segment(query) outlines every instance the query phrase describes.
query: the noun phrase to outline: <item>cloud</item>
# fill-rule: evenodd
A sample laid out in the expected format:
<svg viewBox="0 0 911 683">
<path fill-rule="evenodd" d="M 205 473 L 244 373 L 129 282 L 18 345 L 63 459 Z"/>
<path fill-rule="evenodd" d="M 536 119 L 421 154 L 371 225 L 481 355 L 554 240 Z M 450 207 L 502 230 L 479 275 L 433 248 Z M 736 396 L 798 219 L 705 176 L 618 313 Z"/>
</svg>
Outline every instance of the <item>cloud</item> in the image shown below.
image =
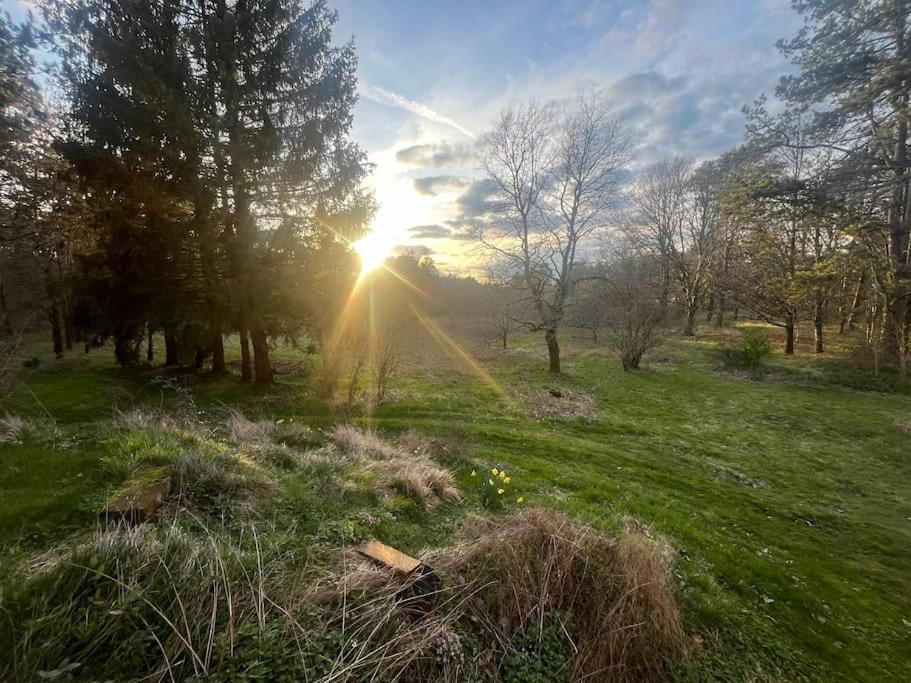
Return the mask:
<svg viewBox="0 0 911 683">
<path fill-rule="evenodd" d="M 442 175 L 440 176 L 430 176 L 415 178 L 413 182 L 416 191 L 424 195 L 434 196 L 439 194 L 461 190 L 469 186 L 472 182 L 470 178 L 447 175 Z"/>
<path fill-rule="evenodd" d="M 430 248 L 424 245 L 396 245 L 392 250 L 393 255 L 409 255 L 418 257 L 431 255 L 432 251 Z"/>
<path fill-rule="evenodd" d="M 364 83 L 360 87 L 359 91 L 363 96 L 376 102 L 397 107 L 434 122 L 449 126 L 475 140 L 476 135 L 451 118 L 440 113 L 420 103 L 380 87 Z"/>
<path fill-rule="evenodd" d="M 469 145 L 445 142 L 430 144 L 418 144 L 398 150 L 396 154 L 396 160 L 402 163 L 411 165 L 438 168 L 449 168 L 473 165 L 477 163 L 477 157 L 473 147 Z"/>
<path fill-rule="evenodd" d="M 441 239 L 450 237 L 453 233 L 448 227 L 438 224 L 431 224 L 427 225 L 420 225 L 407 229 L 411 237 L 417 239 Z"/>
<path fill-rule="evenodd" d="M 497 187 L 493 180 L 486 178 L 473 181 L 467 190 L 457 198 L 455 204 L 462 218 L 477 218 L 488 214 L 498 207 L 495 198 L 497 191 Z"/>
</svg>

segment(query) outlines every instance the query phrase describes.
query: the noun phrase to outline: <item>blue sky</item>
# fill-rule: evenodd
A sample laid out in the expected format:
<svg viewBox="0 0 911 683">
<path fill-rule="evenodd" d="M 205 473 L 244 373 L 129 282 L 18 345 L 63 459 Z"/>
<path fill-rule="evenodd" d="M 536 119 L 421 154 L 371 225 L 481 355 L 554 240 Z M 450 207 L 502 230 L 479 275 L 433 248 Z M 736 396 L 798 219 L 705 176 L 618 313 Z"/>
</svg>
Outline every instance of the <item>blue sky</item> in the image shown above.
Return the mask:
<svg viewBox="0 0 911 683">
<path fill-rule="evenodd" d="M 337 39 L 355 38 L 359 56 L 360 101 L 355 116 L 354 135 L 376 165 L 372 182 L 381 206 L 375 227 L 385 240 L 429 249 L 444 268 L 468 272 L 478 264 L 470 243 L 447 236 L 458 233 L 458 222 L 478 196 L 478 163 L 465 150 L 510 99 L 559 99 L 592 84 L 607 89 L 616 112 L 625 118 L 638 143 L 637 160 L 641 164 L 667 154 L 681 154 L 696 160 L 712 157 L 742 138 L 744 126 L 742 108 L 763 92 L 771 94 L 779 77 L 790 68 L 774 46 L 778 39 L 794 35 L 801 23 L 788 0 L 559 0 L 427 2 L 401 0 L 337 0 L 331 4 L 338 10 Z"/>
<path fill-rule="evenodd" d="M 354 135 L 376 167 L 370 182 L 381 206 L 374 225 L 378 244 L 410 245 L 433 254 L 444 270 L 470 271 L 479 264 L 468 241 L 456 239 L 459 221 L 483 198 L 478 163 L 470 151 L 473 140 L 510 100 L 533 97 L 542 100 L 564 98 L 589 85 L 606 88 L 616 112 L 625 119 L 637 142 L 638 164 L 669 154 L 681 154 L 696 160 L 712 157 L 743 137 L 742 107 L 763 92 L 770 93 L 788 65 L 775 48 L 776 39 L 793 36 L 801 23 L 787 0 L 464 0 L 328 0 L 340 15 L 335 34 L 338 43 L 354 36 L 359 56 L 360 99 L 355 115 Z M 5 8 L 20 16 L 25 0 L 0 0 Z"/>
</svg>

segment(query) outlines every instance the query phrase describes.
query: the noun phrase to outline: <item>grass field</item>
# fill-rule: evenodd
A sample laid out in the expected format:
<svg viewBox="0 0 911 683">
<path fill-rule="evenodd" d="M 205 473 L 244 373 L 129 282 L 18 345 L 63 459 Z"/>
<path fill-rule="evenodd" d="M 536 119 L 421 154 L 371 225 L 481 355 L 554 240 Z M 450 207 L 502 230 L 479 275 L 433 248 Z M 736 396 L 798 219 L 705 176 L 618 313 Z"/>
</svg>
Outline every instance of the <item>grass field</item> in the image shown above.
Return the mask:
<svg viewBox="0 0 911 683">
<path fill-rule="evenodd" d="M 427 342 L 419 345 L 392 384 L 392 397 L 383 405 L 343 419 L 314 397 L 307 372 L 312 360 L 289 348 L 277 350 L 278 384 L 268 391 L 240 385 L 232 377 L 187 379 L 187 391 L 152 380 L 163 371 L 124 372 L 114 368 L 106 350 L 53 362 L 39 340 L 33 353 L 44 359 L 1 408 L 43 426 L 44 435 L 9 439 L 0 446 L 0 567 L 7 596 L 20 578 L 22 560 L 94 526 L 100 503 L 122 479 L 111 464 L 128 446 L 99 427 L 115 412 L 139 405 L 169 409 L 189 401 L 201 422 L 230 406 L 249 414 L 311 426 L 317 445 L 322 430 L 347 419 L 393 437 L 409 429 L 458 444 L 460 455 L 448 460 L 464 500 L 418 511 L 402 504 L 369 533 L 410 553 L 449 542 L 461 519 L 480 508 L 473 468 L 506 465 L 522 503 L 557 508 L 598 528 L 616 530 L 633 518 L 670 542 L 674 550 L 677 593 L 688 633 L 703 640 L 686 661 L 674 665 L 675 678 L 694 680 L 911 680 L 911 436 L 901 425 L 911 418 L 911 394 L 894 387 L 891 378 L 852 369 L 846 345 L 819 359 L 801 350 L 793 359 L 775 354 L 764 374 L 748 376 L 722 368 L 717 350 L 736 334 L 729 330 L 687 341 L 672 338 L 645 359 L 643 370 L 626 374 L 604 347 L 582 339 L 565 339 L 565 376 L 555 380 L 546 373 L 542 340 L 524 336 L 505 352 L 478 341 L 459 339 L 478 367 Z M 321 496 L 298 475 L 286 472 L 255 514 L 266 523 L 278 520 L 303 548 L 345 540 L 347 520 L 357 532 L 358 514 L 388 512 L 389 502 L 368 496 Z"/>
</svg>

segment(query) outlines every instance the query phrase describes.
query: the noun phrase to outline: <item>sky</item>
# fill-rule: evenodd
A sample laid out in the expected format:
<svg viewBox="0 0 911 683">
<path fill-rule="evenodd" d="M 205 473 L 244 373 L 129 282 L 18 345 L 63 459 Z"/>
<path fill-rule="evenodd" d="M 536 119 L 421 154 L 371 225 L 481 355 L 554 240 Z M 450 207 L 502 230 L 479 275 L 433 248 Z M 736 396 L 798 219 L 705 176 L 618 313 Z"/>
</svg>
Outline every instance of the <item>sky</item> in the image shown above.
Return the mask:
<svg viewBox="0 0 911 683">
<path fill-rule="evenodd" d="M 340 42 L 353 36 L 358 54 L 359 98 L 352 133 L 375 166 L 370 182 L 380 206 L 373 228 L 384 242 L 406 245 L 433 256 L 443 271 L 472 274 L 484 266 L 473 243 L 460 237 L 459 225 L 484 199 L 484 184 L 472 144 L 510 100 L 566 98 L 590 86 L 605 88 L 613 109 L 624 119 L 637 144 L 636 161 L 642 164 L 669 154 L 680 154 L 696 161 L 712 157 L 743 138 L 743 108 L 764 92 L 772 96 L 776 82 L 790 67 L 774 45 L 778 39 L 792 37 L 801 25 L 788 0 L 544 0 L 429 2 L 415 0 L 333 0 L 339 15 L 335 36 Z"/>
<path fill-rule="evenodd" d="M 377 244 L 406 247 L 432 256 L 442 271 L 482 275 L 483 260 L 458 227 L 484 204 L 486 189 L 473 144 L 502 108 L 512 100 L 566 98 L 587 87 L 604 88 L 616 113 L 622 117 L 637 144 L 635 162 L 641 164 L 669 154 L 680 154 L 695 161 L 710 158 L 742 139 L 744 128 L 742 108 L 764 92 L 772 96 L 777 79 L 790 69 L 774 43 L 795 34 L 801 22 L 787 0 L 328 0 L 339 16 L 335 32 L 336 43 L 354 39 L 358 55 L 359 98 L 352 133 L 374 166 L 369 182 L 380 206 L 372 227 Z M 0 4 L 15 15 L 21 12 L 26 0 L 0 0 Z"/>
</svg>

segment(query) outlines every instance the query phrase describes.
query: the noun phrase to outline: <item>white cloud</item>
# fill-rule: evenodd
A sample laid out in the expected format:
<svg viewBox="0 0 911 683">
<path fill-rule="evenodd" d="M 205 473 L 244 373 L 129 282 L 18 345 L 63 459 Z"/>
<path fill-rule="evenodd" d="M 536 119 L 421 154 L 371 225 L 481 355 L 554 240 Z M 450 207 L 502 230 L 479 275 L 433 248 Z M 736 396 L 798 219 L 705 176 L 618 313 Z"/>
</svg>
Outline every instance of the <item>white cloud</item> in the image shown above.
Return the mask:
<svg viewBox="0 0 911 683">
<path fill-rule="evenodd" d="M 472 139 L 476 139 L 476 135 L 453 119 L 438 112 L 418 102 L 409 99 L 401 95 L 392 92 L 381 87 L 363 83 L 360 87 L 360 92 L 363 96 L 376 102 L 398 107 L 428 120 L 452 127 Z"/>
</svg>

